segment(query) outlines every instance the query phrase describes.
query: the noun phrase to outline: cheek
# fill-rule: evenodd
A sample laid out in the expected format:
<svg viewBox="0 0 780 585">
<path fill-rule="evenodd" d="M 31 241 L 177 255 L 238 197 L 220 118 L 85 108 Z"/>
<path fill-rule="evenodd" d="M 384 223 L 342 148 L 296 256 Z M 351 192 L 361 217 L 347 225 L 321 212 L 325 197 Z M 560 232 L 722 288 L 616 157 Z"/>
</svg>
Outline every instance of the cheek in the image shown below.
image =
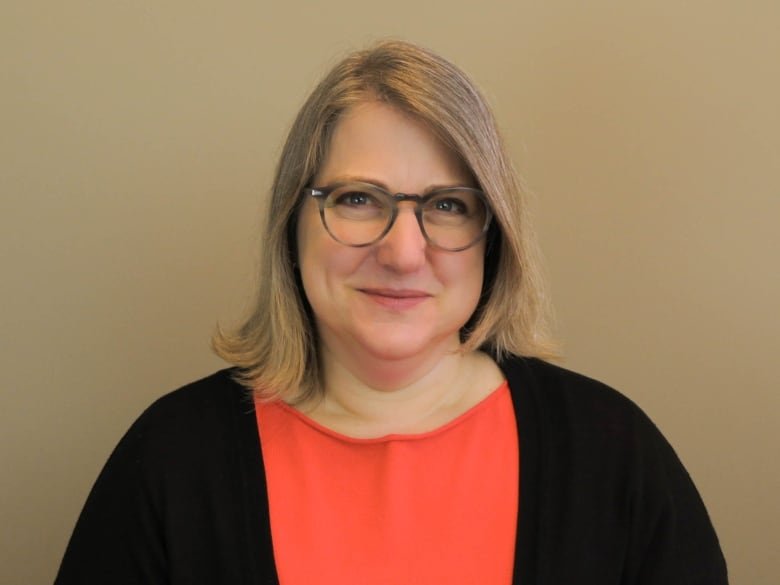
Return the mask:
<svg viewBox="0 0 780 585">
<path fill-rule="evenodd" d="M 306 295 L 310 298 L 315 295 L 326 296 L 334 289 L 338 281 L 340 281 L 347 272 L 337 256 L 328 254 L 326 246 L 310 241 L 308 250 L 302 250 L 299 259 L 299 265 L 302 281 Z"/>
<path fill-rule="evenodd" d="M 460 275 L 463 280 L 462 282 L 466 283 L 461 300 L 464 305 L 464 312 L 466 319 L 469 319 L 477 308 L 482 292 L 484 273 L 484 262 L 482 250 L 477 252 L 470 260 L 464 272 Z"/>
<path fill-rule="evenodd" d="M 459 282 L 463 284 L 464 295 L 478 298 L 481 293 L 482 285 L 484 274 L 484 261 L 482 248 L 479 247 L 473 250 L 469 250 L 459 253 L 464 255 L 454 277 Z"/>
<path fill-rule="evenodd" d="M 474 317 L 478 307 L 482 292 L 484 277 L 484 261 L 481 253 L 473 262 L 468 274 L 464 276 L 470 284 L 468 291 L 464 293 L 462 300 L 464 310 L 462 314 L 462 327 L 468 324 Z"/>
<path fill-rule="evenodd" d="M 322 226 L 316 205 L 312 205 L 313 201 L 306 203 L 301 210 L 298 220 L 296 238 L 298 255 L 297 260 L 305 284 L 311 281 L 318 271 L 325 269 L 325 264 L 329 256 L 328 247 L 330 238 Z"/>
<path fill-rule="evenodd" d="M 483 263 L 481 262 L 474 268 L 473 276 L 470 280 L 473 284 L 470 293 L 470 303 L 472 307 L 472 311 L 476 309 L 479 300 L 482 293 L 483 283 Z"/>
<path fill-rule="evenodd" d="M 304 209 L 298 223 L 297 236 L 298 256 L 297 260 L 306 297 L 314 309 L 333 304 L 343 283 L 358 270 L 365 255 L 365 250 L 347 247 L 333 240 L 321 224 L 318 212 Z"/>
<path fill-rule="evenodd" d="M 315 220 L 319 217 L 310 209 L 308 205 L 304 205 L 299 214 L 296 231 L 297 262 L 304 293 L 309 303 L 313 308 L 318 304 L 317 279 L 314 269 L 321 264 L 321 260 L 318 256 L 317 236 Z"/>
<path fill-rule="evenodd" d="M 452 318 L 464 325 L 473 314 L 478 305 L 482 290 L 484 266 L 482 251 L 478 249 L 460 252 L 441 259 L 437 276 L 448 292 L 447 311 Z"/>
<path fill-rule="evenodd" d="M 305 263 L 309 256 L 312 248 L 312 238 L 316 232 L 314 229 L 316 227 L 315 220 L 319 220 L 316 209 L 312 209 L 310 202 L 306 202 L 301 208 L 298 215 L 295 235 L 296 243 L 297 256 L 296 260 L 299 266 Z"/>
</svg>

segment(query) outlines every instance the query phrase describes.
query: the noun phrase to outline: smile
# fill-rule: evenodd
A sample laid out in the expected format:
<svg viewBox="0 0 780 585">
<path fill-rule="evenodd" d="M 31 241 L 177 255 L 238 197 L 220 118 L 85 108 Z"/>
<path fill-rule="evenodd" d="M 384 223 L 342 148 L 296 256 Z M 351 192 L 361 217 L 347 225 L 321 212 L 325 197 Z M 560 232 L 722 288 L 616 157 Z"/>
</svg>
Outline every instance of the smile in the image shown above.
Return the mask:
<svg viewBox="0 0 780 585">
<path fill-rule="evenodd" d="M 433 296 L 424 291 L 405 289 L 381 289 L 366 288 L 357 290 L 369 298 L 369 299 L 383 307 L 396 310 L 412 309 Z"/>
</svg>

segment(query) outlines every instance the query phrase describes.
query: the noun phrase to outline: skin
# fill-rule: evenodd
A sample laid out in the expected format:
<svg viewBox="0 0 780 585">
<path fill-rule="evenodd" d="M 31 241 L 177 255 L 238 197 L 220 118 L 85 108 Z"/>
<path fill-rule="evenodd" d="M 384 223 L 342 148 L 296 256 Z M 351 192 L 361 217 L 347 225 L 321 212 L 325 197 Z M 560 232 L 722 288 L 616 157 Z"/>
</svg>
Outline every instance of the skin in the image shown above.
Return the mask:
<svg viewBox="0 0 780 585">
<path fill-rule="evenodd" d="M 485 354 L 460 352 L 459 331 L 476 308 L 482 285 L 484 266 L 484 241 L 462 252 L 449 252 L 429 247 L 419 228 L 411 202 L 403 202 L 394 225 L 382 241 L 364 248 L 348 247 L 333 240 L 321 224 L 316 201 L 311 198 L 303 204 L 298 221 L 298 262 L 305 291 L 315 316 L 325 383 L 324 399 L 298 407 L 320 423 L 351 436 L 379 436 L 390 433 L 426 431 L 448 422 L 481 400 L 500 384 L 502 377 L 496 365 Z M 456 157 L 423 124 L 387 104 L 370 99 L 345 112 L 335 128 L 326 158 L 312 185 L 321 187 L 346 180 L 358 180 L 382 186 L 391 192 L 422 194 L 441 186 L 473 186 L 469 174 Z"/>
</svg>

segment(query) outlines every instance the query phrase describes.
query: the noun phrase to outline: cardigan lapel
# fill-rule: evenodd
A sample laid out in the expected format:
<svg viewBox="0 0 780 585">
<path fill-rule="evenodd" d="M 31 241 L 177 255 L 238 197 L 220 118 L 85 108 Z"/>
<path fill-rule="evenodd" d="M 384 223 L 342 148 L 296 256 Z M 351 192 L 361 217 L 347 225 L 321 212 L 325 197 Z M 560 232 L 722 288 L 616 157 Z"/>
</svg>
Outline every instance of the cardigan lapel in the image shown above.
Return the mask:
<svg viewBox="0 0 780 585">
<path fill-rule="evenodd" d="M 520 460 L 518 519 L 513 577 L 513 584 L 531 585 L 537 582 L 538 541 L 537 536 L 539 528 L 539 483 L 544 462 L 539 455 L 540 439 L 536 380 L 532 374 L 529 359 L 512 357 L 498 362 L 508 381 L 517 423 Z"/>
</svg>

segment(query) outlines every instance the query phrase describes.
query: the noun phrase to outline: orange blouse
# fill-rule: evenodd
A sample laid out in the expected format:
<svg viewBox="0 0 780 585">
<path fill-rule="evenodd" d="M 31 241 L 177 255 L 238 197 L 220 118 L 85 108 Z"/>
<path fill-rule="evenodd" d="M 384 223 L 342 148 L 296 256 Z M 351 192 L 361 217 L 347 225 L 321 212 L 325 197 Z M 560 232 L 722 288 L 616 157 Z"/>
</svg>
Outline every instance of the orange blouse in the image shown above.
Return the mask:
<svg viewBox="0 0 780 585">
<path fill-rule="evenodd" d="M 418 434 L 390 435 L 374 439 L 356 439 L 329 430 L 281 401 L 255 404 L 267 481 L 275 560 L 281 585 L 362 585 L 463 584 L 508 585 L 512 581 L 519 492 L 519 450 L 515 414 L 506 381 L 481 402 L 452 421 L 435 430 Z"/>
</svg>

